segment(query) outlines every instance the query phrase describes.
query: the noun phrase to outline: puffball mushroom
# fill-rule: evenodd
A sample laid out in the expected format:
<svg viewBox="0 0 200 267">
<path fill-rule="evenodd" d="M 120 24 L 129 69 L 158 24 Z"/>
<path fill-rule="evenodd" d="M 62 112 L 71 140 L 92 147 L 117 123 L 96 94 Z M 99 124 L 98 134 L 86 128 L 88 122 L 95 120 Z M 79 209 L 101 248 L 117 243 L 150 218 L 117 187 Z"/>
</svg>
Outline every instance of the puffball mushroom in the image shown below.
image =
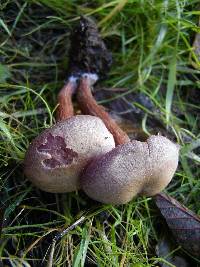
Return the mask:
<svg viewBox="0 0 200 267">
<path fill-rule="evenodd" d="M 106 127 L 101 119 L 93 116 L 81 115 L 83 116 L 74 116 L 72 100 L 72 96 L 75 92 L 77 87 L 77 82 L 82 75 L 89 72 L 90 78 L 96 79 L 97 74 L 102 76 L 109 68 L 111 64 L 111 55 L 108 51 L 98 32 L 96 24 L 90 18 L 82 17 L 79 23 L 71 35 L 71 46 L 69 56 L 68 80 L 66 84 L 58 94 L 57 123 L 51 128 L 46 130 L 33 141 L 26 154 L 24 163 L 26 176 L 37 186 L 44 191 L 53 192 L 69 192 L 79 189 L 79 176 L 83 169 L 89 161 L 99 156 L 104 154 L 116 146 L 112 135 Z"/>
<path fill-rule="evenodd" d="M 146 142 L 140 142 L 135 140 L 118 146 L 101 157 L 91 162 L 87 167 L 81 178 L 81 187 L 87 195 L 93 199 L 103 203 L 116 204 L 123 204 L 129 202 L 134 197 L 138 195 L 151 196 L 157 194 L 165 188 L 171 180 L 174 174 L 178 164 L 179 147 L 168 139 L 162 136 L 157 136 L 153 135 L 148 138 Z"/>
<path fill-rule="evenodd" d="M 24 162 L 24 170 L 26 175 L 32 182 L 36 186 L 45 191 L 55 193 L 70 192 L 79 189 L 79 183 L 78 179 L 83 169 L 89 161 L 111 150 L 115 145 L 113 137 L 107 129 L 101 119 L 88 115 L 77 115 L 57 123 L 51 128 L 47 129 L 32 141 L 27 151 Z"/>
</svg>

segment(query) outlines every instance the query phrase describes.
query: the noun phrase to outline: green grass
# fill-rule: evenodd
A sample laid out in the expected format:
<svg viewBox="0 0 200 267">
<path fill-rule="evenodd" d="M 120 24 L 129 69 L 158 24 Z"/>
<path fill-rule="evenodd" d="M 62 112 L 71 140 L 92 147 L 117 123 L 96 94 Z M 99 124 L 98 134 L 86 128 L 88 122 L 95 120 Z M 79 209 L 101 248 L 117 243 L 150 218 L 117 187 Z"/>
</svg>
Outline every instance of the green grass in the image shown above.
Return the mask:
<svg viewBox="0 0 200 267">
<path fill-rule="evenodd" d="M 159 120 L 165 132 L 182 146 L 179 167 L 173 180 L 166 190 L 169 194 L 200 215 L 200 188 L 199 169 L 200 159 L 198 155 L 200 143 L 199 127 L 200 123 L 199 92 L 200 86 L 199 79 L 200 69 L 194 69 L 191 65 L 200 66 L 192 47 L 193 38 L 200 30 L 197 26 L 200 13 L 198 9 L 199 0 L 119 0 L 111 1 L 99 0 L 95 1 L 45 0 L 15 0 L 3 0 L 0 4 L 0 30 L 0 134 L 0 161 L 1 213 L 5 214 L 0 244 L 0 258 L 3 266 L 59 266 L 131 266 L 135 267 L 158 266 L 158 262 L 166 262 L 166 259 L 156 256 L 155 247 L 165 230 L 164 224 L 158 223 L 160 216 L 151 198 L 137 198 L 126 205 L 118 206 L 100 205 L 88 199 L 82 192 L 58 195 L 45 193 L 33 187 L 24 177 L 22 164 L 24 155 L 30 141 L 44 129 L 55 123 L 56 96 L 66 77 L 70 31 L 80 14 L 91 15 L 98 21 L 100 31 L 113 55 L 114 63 L 107 80 L 102 82 L 103 86 L 128 88 L 124 94 L 135 92 L 142 92 L 152 100 L 157 110 L 154 114 L 144 107 L 145 116 L 137 123 L 146 131 L 152 134 L 155 130 L 148 123 L 150 118 Z M 81 216 L 85 218 L 82 223 L 69 232 L 56 242 L 54 252 L 50 257 L 51 245 L 56 234 L 76 222 Z M 123 97 L 123 94 L 112 93 L 114 99 Z M 192 266 L 200 266 L 198 259 L 193 259 Z M 107 100 L 102 101 L 105 105 Z"/>
</svg>

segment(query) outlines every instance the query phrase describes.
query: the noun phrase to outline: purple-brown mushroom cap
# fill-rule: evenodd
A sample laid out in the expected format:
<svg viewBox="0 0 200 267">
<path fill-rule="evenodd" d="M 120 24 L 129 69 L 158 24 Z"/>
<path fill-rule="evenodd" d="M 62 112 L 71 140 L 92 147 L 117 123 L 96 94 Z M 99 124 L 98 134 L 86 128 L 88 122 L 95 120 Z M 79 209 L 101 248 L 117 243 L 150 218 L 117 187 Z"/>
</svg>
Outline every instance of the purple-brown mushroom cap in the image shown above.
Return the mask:
<svg viewBox="0 0 200 267">
<path fill-rule="evenodd" d="M 141 142 L 134 140 L 128 143 L 118 146 L 96 160 L 92 161 L 85 170 L 81 178 L 81 187 L 89 197 L 100 202 L 114 204 L 121 204 L 129 202 L 134 196 L 141 195 L 151 196 L 157 194 L 165 188 L 171 180 L 176 170 L 178 163 L 179 147 L 166 138 L 158 135 L 149 137 L 146 142 Z"/>
<path fill-rule="evenodd" d="M 24 168 L 25 174 L 32 182 L 36 186 L 45 191 L 50 192 L 58 193 L 76 191 L 79 187 L 79 178 L 80 174 L 88 162 L 97 157 L 106 153 L 115 147 L 113 136 L 107 129 L 101 119 L 88 115 L 78 115 L 64 121 L 59 122 L 52 127 L 47 129 L 32 141 L 26 153 L 24 161 Z"/>
</svg>

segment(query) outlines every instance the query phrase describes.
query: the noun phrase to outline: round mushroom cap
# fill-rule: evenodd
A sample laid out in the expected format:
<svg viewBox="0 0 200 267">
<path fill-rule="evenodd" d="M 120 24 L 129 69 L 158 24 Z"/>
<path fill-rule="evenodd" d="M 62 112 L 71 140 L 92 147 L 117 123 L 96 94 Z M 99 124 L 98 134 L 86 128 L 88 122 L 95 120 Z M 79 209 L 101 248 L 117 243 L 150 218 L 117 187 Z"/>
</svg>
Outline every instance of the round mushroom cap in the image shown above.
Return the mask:
<svg viewBox="0 0 200 267">
<path fill-rule="evenodd" d="M 140 193 L 141 195 L 152 196 L 157 194 L 163 190 L 170 182 L 177 168 L 178 164 L 179 156 L 179 152 L 180 146 L 172 142 L 167 138 L 159 135 L 158 136 L 152 135 L 147 140 L 148 149 L 149 153 L 150 160 L 149 169 L 151 169 L 151 173 L 146 180 Z"/>
<path fill-rule="evenodd" d="M 106 154 L 90 163 L 85 170 L 80 180 L 81 184 L 81 187 L 88 196 L 100 202 L 114 204 L 123 204 L 129 202 L 134 197 L 138 195 L 145 195 L 150 196 L 156 194 L 165 188 L 171 180 L 174 174 L 178 164 L 178 158 L 179 150 L 178 146 L 166 138 L 158 135 L 159 136 L 152 136 L 145 142 L 141 142 L 134 140 L 128 143 L 118 146 Z"/>
<path fill-rule="evenodd" d="M 24 161 L 24 168 L 25 174 L 29 180 L 31 180 L 34 185 L 45 191 L 49 192 L 58 193 L 76 191 L 79 187 L 79 176 L 88 162 L 97 157 L 106 153 L 115 147 L 114 139 L 111 133 L 109 132 L 101 119 L 97 117 L 88 115 L 76 115 L 64 121 L 59 122 L 52 127 L 47 129 L 32 141 L 26 153 Z"/>
</svg>

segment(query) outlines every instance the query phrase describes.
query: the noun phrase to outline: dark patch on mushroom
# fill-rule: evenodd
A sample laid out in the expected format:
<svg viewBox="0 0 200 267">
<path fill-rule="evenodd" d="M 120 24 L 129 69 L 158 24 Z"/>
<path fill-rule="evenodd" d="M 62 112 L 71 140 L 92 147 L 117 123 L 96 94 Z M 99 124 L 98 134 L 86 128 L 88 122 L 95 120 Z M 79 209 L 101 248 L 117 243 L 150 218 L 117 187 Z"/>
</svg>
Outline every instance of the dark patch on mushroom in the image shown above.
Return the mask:
<svg viewBox="0 0 200 267">
<path fill-rule="evenodd" d="M 42 144 L 37 148 L 38 152 L 42 153 L 46 153 L 52 157 L 49 159 L 45 159 L 43 162 L 44 165 L 49 168 L 54 168 L 59 167 L 64 165 L 68 165 L 72 163 L 74 159 L 77 159 L 78 157 L 78 153 L 69 148 L 66 147 L 66 144 L 64 138 L 60 136 L 54 136 L 50 133 L 49 133 L 46 138 L 46 143 L 44 144 Z"/>
</svg>

